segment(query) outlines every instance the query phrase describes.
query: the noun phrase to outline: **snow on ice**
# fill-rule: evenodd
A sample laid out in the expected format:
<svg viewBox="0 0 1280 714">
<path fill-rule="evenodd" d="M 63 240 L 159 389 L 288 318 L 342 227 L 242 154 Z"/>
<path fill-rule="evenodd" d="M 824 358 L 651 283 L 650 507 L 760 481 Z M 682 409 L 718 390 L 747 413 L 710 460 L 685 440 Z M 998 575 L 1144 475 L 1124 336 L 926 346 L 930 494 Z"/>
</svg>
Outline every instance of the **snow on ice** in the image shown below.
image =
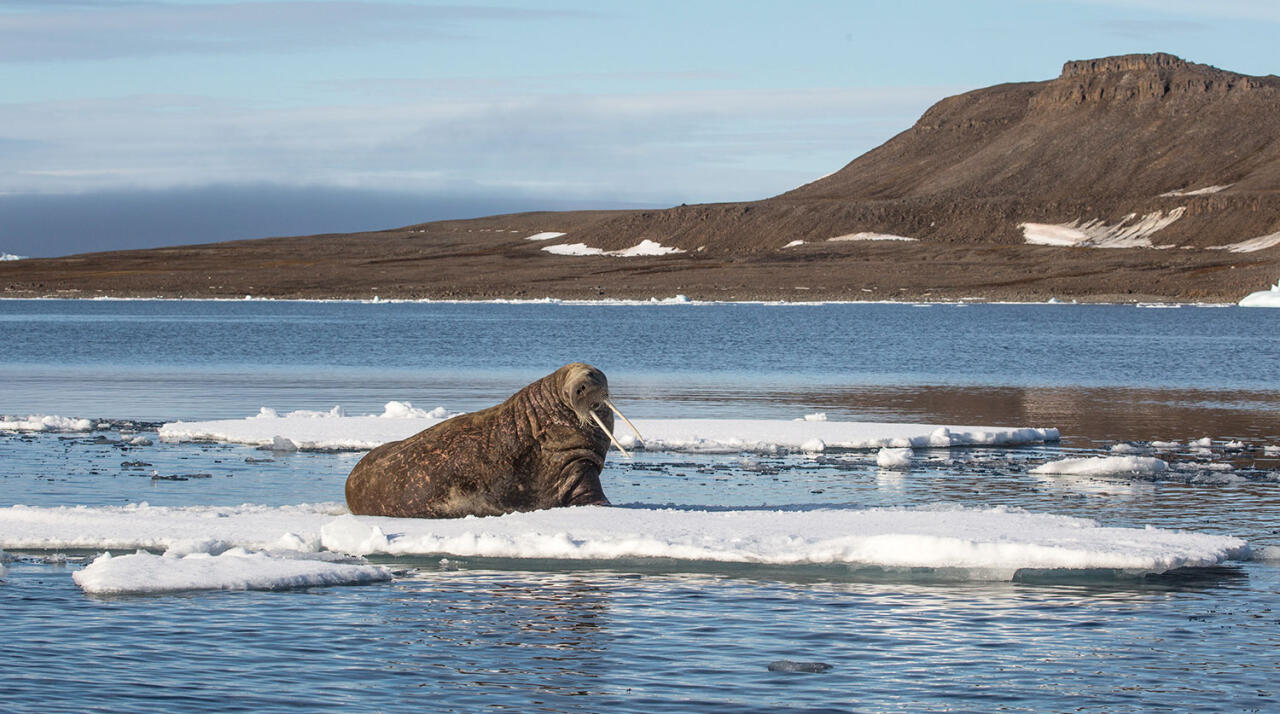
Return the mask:
<svg viewBox="0 0 1280 714">
<path fill-rule="evenodd" d="M 1131 456 L 1111 456 L 1107 457 L 1094 457 L 1072 458 L 1049 462 L 1031 469 L 1030 473 L 1037 474 L 1079 475 L 1098 476 L 1132 474 L 1150 475 L 1165 472 L 1169 467 L 1165 461 L 1153 457 Z"/>
<path fill-rule="evenodd" d="M 121 556 L 104 553 L 83 569 L 73 573 L 72 578 L 85 592 L 97 594 L 154 593 L 200 590 L 274 590 L 315 586 L 362 584 L 390 580 L 393 575 L 388 568 L 357 562 L 338 562 L 306 553 L 288 553 L 252 552 L 240 547 L 233 547 L 215 555 L 207 552 L 153 554 L 142 552 Z"/>
<path fill-rule="evenodd" d="M 894 470 L 900 470 L 908 468 L 911 464 L 912 454 L 911 449 L 905 448 L 881 448 L 877 454 L 877 465 L 882 468 Z"/>
<path fill-rule="evenodd" d="M 93 423 L 87 419 L 70 418 L 53 415 L 31 415 L 26 417 L 8 416 L 0 416 L 0 432 L 7 431 L 36 432 L 83 432 L 92 431 Z"/>
<path fill-rule="evenodd" d="M 1280 307 L 1280 280 L 1269 289 L 1252 293 L 1241 300 L 1238 304 L 1242 307 Z"/>
<path fill-rule="evenodd" d="M 1011 579 L 1019 569 L 1114 569 L 1135 573 L 1160 572 L 1179 567 L 1202 567 L 1249 555 L 1247 543 L 1233 537 L 1146 528 L 1102 527 L 1092 520 L 999 508 L 848 509 L 707 511 L 664 508 L 575 507 L 489 517 L 433 520 L 351 516 L 338 504 L 220 507 L 155 507 L 143 504 L 118 507 L 0 508 L 0 548 L 173 550 L 169 555 L 111 559 L 81 579 L 81 587 L 149 587 L 146 583 L 169 583 L 188 590 L 198 582 L 208 587 L 286 587 L 297 578 L 325 578 L 314 554 L 270 550 L 290 543 L 344 554 L 407 557 L 438 556 L 589 560 L 657 558 L 683 561 L 780 565 L 838 564 L 856 567 L 956 569 L 980 579 Z"/>
<path fill-rule="evenodd" d="M 781 450 L 806 450 L 805 445 L 820 441 L 828 448 L 850 449 L 909 448 L 936 448 L 1024 444 L 1058 440 L 1058 429 L 826 421 L 816 418 L 801 420 L 639 419 L 634 421 L 645 438 L 645 449 L 659 451 L 726 453 L 745 451 L 771 453 Z M 448 413 L 441 408 L 426 413 L 391 401 L 381 416 L 345 416 L 337 406 L 329 412 L 294 412 L 281 416 L 266 407 L 248 419 L 166 423 L 158 431 L 163 442 L 212 441 L 271 446 L 277 438 L 286 439 L 301 450 L 371 449 L 383 443 L 403 439 L 442 421 Z M 633 434 L 619 429 L 616 436 L 625 448 L 640 447 Z"/>
</svg>

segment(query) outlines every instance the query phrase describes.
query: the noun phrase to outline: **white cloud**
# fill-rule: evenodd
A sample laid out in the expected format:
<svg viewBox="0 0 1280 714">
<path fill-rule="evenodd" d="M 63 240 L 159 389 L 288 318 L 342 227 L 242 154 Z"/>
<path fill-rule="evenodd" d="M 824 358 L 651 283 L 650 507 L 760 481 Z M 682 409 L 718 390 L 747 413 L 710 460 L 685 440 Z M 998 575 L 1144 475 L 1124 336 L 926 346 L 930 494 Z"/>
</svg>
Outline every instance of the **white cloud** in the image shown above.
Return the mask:
<svg viewBox="0 0 1280 714">
<path fill-rule="evenodd" d="M 606 192 L 642 200 L 755 198 L 785 190 L 832 170 L 908 126 L 930 103 L 955 91 L 953 87 L 753 91 L 696 91 L 639 94 L 492 96 L 389 103 L 286 107 L 193 96 L 156 95 L 0 105 L 0 125 L 25 148 L 0 162 L 0 191 L 31 192 L 83 191 L 127 185 L 152 188 L 219 183 L 317 184 L 435 191 L 458 186 L 541 188 L 591 196 Z"/>
<path fill-rule="evenodd" d="M 371 1 L 332 2 L 305 0 L 293 2 L 240 2 L 220 4 L 151 2 L 87 3 L 17 3 L 21 10 L 0 13 L 0 61 L 85 60 L 162 55 L 264 51 L 276 52 L 293 48 L 327 48 L 356 44 L 372 40 L 414 42 L 459 35 L 468 23 L 498 21 L 532 21 L 584 16 L 580 13 L 479 6 L 427 6 Z"/>
</svg>

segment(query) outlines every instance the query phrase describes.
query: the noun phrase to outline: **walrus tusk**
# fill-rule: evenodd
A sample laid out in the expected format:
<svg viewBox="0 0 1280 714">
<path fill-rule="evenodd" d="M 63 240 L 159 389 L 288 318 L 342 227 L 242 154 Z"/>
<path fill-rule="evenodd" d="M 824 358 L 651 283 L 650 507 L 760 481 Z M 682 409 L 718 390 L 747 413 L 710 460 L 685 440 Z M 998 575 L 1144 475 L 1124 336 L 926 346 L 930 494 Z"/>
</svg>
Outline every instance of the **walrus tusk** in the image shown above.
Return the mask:
<svg viewBox="0 0 1280 714">
<path fill-rule="evenodd" d="M 639 442 L 643 445 L 645 445 L 643 437 L 635 426 L 621 411 L 608 400 L 604 400 L 604 402 L 614 413 L 624 421 L 635 434 Z"/>
<path fill-rule="evenodd" d="M 627 458 L 632 458 L 630 454 L 624 449 L 611 432 L 605 425 L 598 415 L 593 411 L 588 410 L 591 416 L 608 437 L 615 447 Z"/>
</svg>

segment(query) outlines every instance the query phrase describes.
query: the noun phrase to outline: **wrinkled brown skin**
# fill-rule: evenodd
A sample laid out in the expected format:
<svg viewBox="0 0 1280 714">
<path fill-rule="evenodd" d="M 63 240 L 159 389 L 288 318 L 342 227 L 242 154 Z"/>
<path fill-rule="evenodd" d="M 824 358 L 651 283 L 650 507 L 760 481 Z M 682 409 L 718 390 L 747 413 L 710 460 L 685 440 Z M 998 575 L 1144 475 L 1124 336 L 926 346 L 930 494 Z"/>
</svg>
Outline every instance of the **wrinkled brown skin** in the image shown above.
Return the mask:
<svg viewBox="0 0 1280 714">
<path fill-rule="evenodd" d="M 601 402 L 609 397 L 605 374 L 586 364 L 571 363 L 521 389 L 500 405 L 451 418 L 404 440 L 384 444 L 370 451 L 353 469 L 346 483 L 346 499 L 352 514 L 428 518 L 485 516 L 574 505 L 608 505 L 599 478 L 609 444 L 608 436 L 593 422 L 587 410 L 592 408 L 612 432 L 613 415 Z"/>
</svg>

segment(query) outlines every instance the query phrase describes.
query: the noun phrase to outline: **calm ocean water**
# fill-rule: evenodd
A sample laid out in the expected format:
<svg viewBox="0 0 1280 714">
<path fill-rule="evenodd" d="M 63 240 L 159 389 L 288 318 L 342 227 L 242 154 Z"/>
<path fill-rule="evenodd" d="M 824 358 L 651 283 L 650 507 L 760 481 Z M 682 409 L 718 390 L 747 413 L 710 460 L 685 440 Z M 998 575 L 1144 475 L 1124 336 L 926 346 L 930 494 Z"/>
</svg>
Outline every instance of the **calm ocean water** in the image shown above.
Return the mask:
<svg viewBox="0 0 1280 714">
<path fill-rule="evenodd" d="M 377 413 L 391 399 L 461 410 L 488 405 L 567 361 L 586 360 L 606 370 L 619 405 L 633 415 L 793 418 L 819 410 L 840 418 L 1060 427 L 1062 445 L 926 452 L 906 475 L 880 471 L 872 454 L 768 455 L 641 454 L 633 463 L 610 458 L 602 481 L 615 504 L 747 507 L 1001 505 L 1096 519 L 1106 525 L 1163 527 L 1237 535 L 1258 546 L 1280 546 L 1280 458 L 1261 447 L 1280 444 L 1280 311 L 1197 307 L 1170 309 L 1058 305 L 675 305 L 661 306 L 291 303 L 0 301 L 0 414 L 45 414 L 129 421 L 146 436 L 163 419 L 245 418 L 263 407 Z M 10 564 L 0 587 L 0 626 L 11 654 L 0 674 L 0 708 L 8 711 L 337 710 L 701 711 L 854 710 L 1273 710 L 1280 706 L 1280 565 L 1254 561 L 1142 580 L 1076 578 L 1059 582 L 936 582 L 899 574 L 846 576 L 827 568 L 470 560 L 394 562 L 401 575 L 383 585 L 111 598 L 84 596 L 69 576 L 83 561 L 29 552 Z M 0 505 L 282 504 L 341 500 L 342 482 L 359 453 L 273 455 L 226 444 L 122 444 L 117 421 L 89 434 L 0 435 Z M 1231 478 L 1211 473 L 1155 482 L 1034 476 L 1029 467 L 1066 454 L 1096 453 L 1121 440 L 1190 439 L 1213 436 L 1213 461 L 1234 466 Z M 770 672 L 778 659 L 830 664 L 820 673 Z"/>
</svg>

